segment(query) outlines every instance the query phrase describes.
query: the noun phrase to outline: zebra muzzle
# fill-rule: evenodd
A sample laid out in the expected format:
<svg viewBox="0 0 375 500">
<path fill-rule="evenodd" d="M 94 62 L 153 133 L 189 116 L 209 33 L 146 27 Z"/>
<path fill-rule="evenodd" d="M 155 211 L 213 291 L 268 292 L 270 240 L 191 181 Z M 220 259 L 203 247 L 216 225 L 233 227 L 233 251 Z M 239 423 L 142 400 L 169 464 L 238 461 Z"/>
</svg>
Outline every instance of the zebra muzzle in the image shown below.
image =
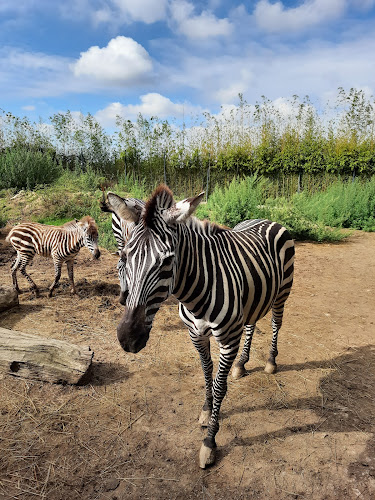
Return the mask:
<svg viewBox="0 0 375 500">
<path fill-rule="evenodd" d="M 126 309 L 124 315 L 117 328 L 117 336 L 121 346 L 126 352 L 137 353 L 145 347 L 149 338 L 150 328 L 145 325 L 145 306 L 138 306 L 133 309 Z"/>
</svg>

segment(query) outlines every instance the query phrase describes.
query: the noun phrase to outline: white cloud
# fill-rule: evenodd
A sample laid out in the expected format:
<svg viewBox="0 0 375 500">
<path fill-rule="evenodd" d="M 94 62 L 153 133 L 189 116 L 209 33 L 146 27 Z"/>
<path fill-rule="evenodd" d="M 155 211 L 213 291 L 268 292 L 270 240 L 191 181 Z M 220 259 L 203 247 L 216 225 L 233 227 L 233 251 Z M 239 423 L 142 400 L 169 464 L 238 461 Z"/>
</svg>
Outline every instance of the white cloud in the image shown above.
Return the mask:
<svg viewBox="0 0 375 500">
<path fill-rule="evenodd" d="M 174 103 L 168 98 L 158 93 L 149 93 L 140 97 L 140 103 L 134 105 L 132 104 L 124 105 L 119 102 L 112 103 L 104 109 L 100 110 L 95 114 L 95 118 L 104 126 L 110 126 L 114 124 L 117 116 L 132 120 L 136 119 L 139 113 L 146 117 L 156 116 L 161 119 L 172 117 L 180 118 L 190 113 L 199 113 L 203 111 L 200 107 L 195 107 L 188 103 Z"/>
<path fill-rule="evenodd" d="M 268 0 L 261 0 L 255 5 L 254 15 L 256 22 L 260 28 L 268 32 L 276 33 L 287 32 L 300 32 L 308 28 L 340 17 L 344 12 L 347 6 L 347 0 L 305 0 L 299 7 L 286 8 L 283 3 L 279 1 L 272 3 Z"/>
<path fill-rule="evenodd" d="M 33 105 L 26 105 L 22 107 L 23 110 L 28 111 L 33 111 L 37 108 Z"/>
<path fill-rule="evenodd" d="M 59 9 L 64 18 L 75 20 L 80 19 L 89 19 L 96 26 L 103 23 L 107 23 L 115 27 L 134 22 L 142 22 L 148 24 L 154 23 L 165 19 L 168 0 L 70 0 L 66 0 L 59 5 Z"/>
<path fill-rule="evenodd" d="M 93 78 L 101 82 L 118 85 L 132 85 L 140 82 L 148 78 L 152 70 L 153 65 L 150 57 L 146 50 L 133 39 L 121 36 L 118 36 L 110 41 L 106 47 L 101 48 L 97 46 L 90 47 L 86 52 L 82 52 L 79 60 L 72 64 L 72 69 L 76 77 L 83 76 Z"/>
<path fill-rule="evenodd" d="M 186 0 L 175 0 L 170 5 L 170 10 L 172 21 L 172 25 L 176 26 L 177 31 L 189 38 L 196 39 L 201 39 L 222 36 L 229 36 L 233 30 L 233 26 L 227 18 L 219 19 L 210 11 L 204 11 L 199 15 L 194 15 L 194 5 Z"/>
<path fill-rule="evenodd" d="M 140 21 L 149 24 L 165 19 L 166 13 L 167 0 L 113 0 L 113 3 L 125 17 L 132 21 Z"/>
</svg>

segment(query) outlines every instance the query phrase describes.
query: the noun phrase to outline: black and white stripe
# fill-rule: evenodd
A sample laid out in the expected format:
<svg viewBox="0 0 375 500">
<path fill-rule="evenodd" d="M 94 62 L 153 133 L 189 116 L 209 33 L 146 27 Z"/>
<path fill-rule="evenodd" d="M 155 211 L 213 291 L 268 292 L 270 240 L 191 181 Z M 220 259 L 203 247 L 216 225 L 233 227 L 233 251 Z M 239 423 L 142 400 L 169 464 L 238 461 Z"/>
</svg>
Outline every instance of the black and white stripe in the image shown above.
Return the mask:
<svg viewBox="0 0 375 500">
<path fill-rule="evenodd" d="M 106 200 L 104 197 L 104 192 L 100 205 L 102 212 L 110 212 L 112 215 L 112 228 L 113 234 L 116 240 L 118 249 L 117 253 L 121 257 L 121 253 L 133 230 L 136 224 L 133 220 L 126 219 L 121 216 L 122 210 L 126 209 L 127 205 L 131 206 L 136 211 L 140 214 L 145 206 L 145 202 L 141 200 L 132 198 L 122 198 L 114 193 L 108 191 Z M 127 290 L 125 275 L 125 263 L 124 257 L 119 259 L 117 266 L 118 274 L 121 288 L 120 303 L 124 304 Z"/>
<path fill-rule="evenodd" d="M 171 192 L 165 187 L 160 187 L 149 201 L 124 250 L 126 257 L 126 277 L 129 293 L 126 303 L 126 312 L 118 327 L 118 338 L 125 351 L 137 352 L 146 345 L 154 317 L 162 302 L 168 295 L 173 294 L 180 302 L 180 316 L 188 328 L 193 343 L 200 355 L 206 386 L 206 397 L 200 420 L 201 424 L 207 426 L 207 436 L 202 445 L 199 464 L 203 467 L 215 461 L 215 437 L 219 427 L 219 410 L 227 389 L 227 376 L 237 355 L 243 330 L 246 325 L 246 337 L 243 351 L 234 367 L 235 379 L 246 373 L 244 365 L 248 360 L 255 323 L 271 310 L 273 335 L 269 357 L 265 370 L 269 373 L 276 371 L 277 337 L 282 321 L 285 302 L 289 295 L 293 280 L 294 244 L 287 230 L 279 224 L 266 220 L 245 221 L 231 230 L 189 217 L 202 199 L 202 195 L 174 204 Z M 218 343 L 221 351 L 217 375 L 212 379 L 213 365 L 211 357 L 209 340 L 212 335 Z"/>
<path fill-rule="evenodd" d="M 26 271 L 26 267 L 32 260 L 36 253 L 45 257 L 52 257 L 55 269 L 55 279 L 49 290 L 49 297 L 51 297 L 53 290 L 57 285 L 61 275 L 62 264 L 66 261 L 69 278 L 72 286 L 72 293 L 76 293 L 73 269 L 75 257 L 83 246 L 86 246 L 96 259 L 101 255 L 98 246 L 98 231 L 94 219 L 89 216 L 85 216 L 80 221 L 76 220 L 68 222 L 61 226 L 54 226 L 37 223 L 23 223 L 16 226 L 10 231 L 6 239 L 13 247 L 17 252 L 17 256 L 11 268 L 13 283 L 15 290 L 20 293 L 17 280 L 17 272 L 18 268 L 27 279 L 31 285 L 31 290 L 35 291 L 36 295 L 40 294 L 37 286 Z"/>
</svg>

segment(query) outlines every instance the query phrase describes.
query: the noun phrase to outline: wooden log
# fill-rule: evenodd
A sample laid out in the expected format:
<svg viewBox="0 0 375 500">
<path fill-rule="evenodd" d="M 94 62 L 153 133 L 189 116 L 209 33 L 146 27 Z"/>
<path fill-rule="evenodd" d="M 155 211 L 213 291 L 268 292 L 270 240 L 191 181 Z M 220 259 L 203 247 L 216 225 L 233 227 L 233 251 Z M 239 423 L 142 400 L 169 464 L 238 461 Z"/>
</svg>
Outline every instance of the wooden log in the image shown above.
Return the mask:
<svg viewBox="0 0 375 500">
<path fill-rule="evenodd" d="M 87 347 L 82 347 L 59 340 L 44 338 L 34 335 L 7 329 L 0 327 L 0 371 L 14 376 L 45 381 L 54 383 L 82 384 L 87 381 L 94 353 Z"/>
</svg>

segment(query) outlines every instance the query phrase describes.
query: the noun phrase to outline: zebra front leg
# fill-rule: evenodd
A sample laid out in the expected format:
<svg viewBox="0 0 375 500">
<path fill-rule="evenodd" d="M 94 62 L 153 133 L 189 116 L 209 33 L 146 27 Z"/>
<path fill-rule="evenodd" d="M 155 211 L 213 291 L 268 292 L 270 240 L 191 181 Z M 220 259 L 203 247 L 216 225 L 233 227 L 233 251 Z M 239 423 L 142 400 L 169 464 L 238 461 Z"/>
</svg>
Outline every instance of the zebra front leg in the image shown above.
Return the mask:
<svg viewBox="0 0 375 500">
<path fill-rule="evenodd" d="M 49 290 L 48 297 L 52 297 L 53 290 L 55 289 L 60 279 L 61 275 L 61 271 L 62 263 L 57 259 L 53 258 L 55 270 L 55 278 L 53 283 L 50 287 Z"/>
<path fill-rule="evenodd" d="M 215 438 L 219 428 L 219 418 L 220 408 L 224 397 L 227 391 L 227 378 L 232 365 L 238 351 L 241 332 L 242 328 L 238 335 L 238 341 L 237 345 L 224 346 L 220 346 L 220 357 L 218 370 L 213 383 L 213 395 L 212 414 L 207 429 L 207 435 L 202 444 L 199 455 L 199 466 L 204 469 L 205 467 L 214 463 L 216 459 L 216 442 Z"/>
<path fill-rule="evenodd" d="M 264 371 L 269 374 L 276 373 L 277 370 L 276 357 L 278 354 L 277 344 L 278 338 L 278 334 L 282 324 L 282 311 L 280 316 L 275 314 L 273 310 L 272 321 L 272 327 L 273 333 L 270 351 L 270 355 L 267 361 Z"/>
<path fill-rule="evenodd" d="M 74 264 L 74 260 L 69 260 L 66 262 L 68 274 L 71 285 L 72 286 L 71 291 L 72 294 L 77 294 L 77 293 L 74 282 L 74 272 L 73 268 Z"/>
<path fill-rule="evenodd" d="M 199 418 L 199 422 L 203 427 L 207 427 L 211 418 L 213 398 L 212 389 L 212 380 L 213 364 L 210 352 L 210 338 L 206 336 L 200 336 L 189 330 L 190 336 L 191 339 L 200 356 L 202 368 L 204 374 L 206 395 L 204 404 Z"/>
<path fill-rule="evenodd" d="M 234 364 L 232 372 L 232 377 L 236 380 L 242 377 L 247 374 L 247 372 L 244 366 L 249 360 L 252 340 L 255 328 L 255 324 L 253 325 L 246 325 L 245 328 L 246 335 L 242 353 L 241 354 L 239 359 Z"/>
</svg>

